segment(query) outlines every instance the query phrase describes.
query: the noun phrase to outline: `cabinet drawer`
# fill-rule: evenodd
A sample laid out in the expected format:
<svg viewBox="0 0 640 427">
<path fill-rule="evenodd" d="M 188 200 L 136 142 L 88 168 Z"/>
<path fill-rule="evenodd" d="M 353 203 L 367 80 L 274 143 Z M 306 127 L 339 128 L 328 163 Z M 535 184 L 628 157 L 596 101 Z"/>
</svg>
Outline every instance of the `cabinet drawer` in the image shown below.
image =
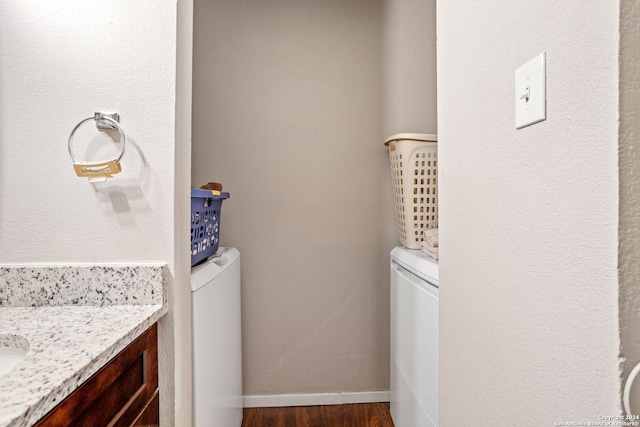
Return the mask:
<svg viewBox="0 0 640 427">
<path fill-rule="evenodd" d="M 149 406 L 153 398 L 157 399 L 158 379 L 157 324 L 144 333 L 64 400 L 46 416 L 36 424 L 36 427 L 64 427 L 68 426 L 79 427 L 108 427 L 131 426 Z"/>
</svg>

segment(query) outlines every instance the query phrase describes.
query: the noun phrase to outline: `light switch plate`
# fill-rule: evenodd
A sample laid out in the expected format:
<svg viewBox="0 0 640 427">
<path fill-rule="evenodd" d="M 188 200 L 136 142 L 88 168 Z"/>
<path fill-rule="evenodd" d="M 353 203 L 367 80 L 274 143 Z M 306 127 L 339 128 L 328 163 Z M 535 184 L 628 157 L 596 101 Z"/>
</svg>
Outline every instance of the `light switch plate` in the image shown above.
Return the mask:
<svg viewBox="0 0 640 427">
<path fill-rule="evenodd" d="M 519 129 L 546 120 L 546 54 L 543 53 L 515 70 L 515 127 Z"/>
</svg>

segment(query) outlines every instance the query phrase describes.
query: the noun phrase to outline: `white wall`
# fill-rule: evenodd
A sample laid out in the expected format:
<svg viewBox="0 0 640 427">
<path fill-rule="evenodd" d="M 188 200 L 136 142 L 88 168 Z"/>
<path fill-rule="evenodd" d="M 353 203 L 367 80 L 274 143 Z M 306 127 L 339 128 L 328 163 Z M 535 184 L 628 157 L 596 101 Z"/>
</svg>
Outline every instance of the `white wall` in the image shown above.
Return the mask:
<svg viewBox="0 0 640 427">
<path fill-rule="evenodd" d="M 438 57 L 441 279 L 441 427 L 468 425 L 470 419 L 481 425 L 551 426 L 556 421 L 595 421 L 598 415 L 616 415 L 619 407 L 617 236 L 618 232 L 618 1 L 523 1 L 438 1 Z M 514 130 L 514 70 L 543 51 L 547 53 L 547 120 L 529 128 Z"/>
<path fill-rule="evenodd" d="M 175 379 L 175 392 L 174 407 L 169 400 L 162 409 L 161 422 L 166 418 L 168 426 L 175 412 L 175 426 L 190 426 L 192 422 L 192 351 L 190 268 L 191 264 L 190 251 L 190 205 L 191 151 L 193 32 L 193 0 L 179 0 L 177 4 L 176 103 L 175 155 L 174 184 L 174 264 L 174 278 L 175 282 L 173 310 L 173 346 L 171 350 L 175 358 L 175 366 L 172 373 Z"/>
<path fill-rule="evenodd" d="M 0 168 L 0 262 L 6 264 L 135 262 L 158 261 L 168 263 L 173 275 L 182 270 L 174 264 L 174 182 L 181 173 L 188 176 L 188 170 L 175 173 L 176 143 L 176 0 L 131 2 L 120 0 L 105 4 L 77 0 L 4 2 L 0 3 Z M 75 124 L 101 110 L 118 111 L 128 138 L 127 152 L 122 160 L 123 172 L 108 182 L 94 185 L 75 176 L 67 151 L 67 138 Z M 176 384 L 174 402 L 174 365 L 188 363 L 188 354 L 174 353 L 174 327 L 183 330 L 184 318 L 175 317 L 173 304 L 178 302 L 172 288 L 170 294 L 171 311 L 161 322 L 161 398 L 163 425 L 173 425 L 174 405 L 179 414 L 189 402 L 181 400 L 189 384 Z M 98 132 L 87 126 L 78 133 L 77 152 L 107 156 L 113 144 L 105 140 L 91 141 Z"/>
<path fill-rule="evenodd" d="M 0 206 L 0 252 L 4 263 L 59 262 L 99 262 L 145 260 L 170 260 L 173 254 L 172 227 L 174 124 L 175 120 L 176 14 L 174 1 L 150 2 L 134 5 L 123 0 L 106 8 L 92 2 L 68 1 L 61 2 L 2 2 L 0 47 L 2 54 L 0 81 L 1 146 L 0 189 L 3 202 Z M 102 110 L 119 112 L 128 138 L 127 152 L 122 161 L 123 172 L 108 183 L 93 185 L 75 175 L 67 150 L 67 137 L 77 122 Z M 74 146 L 82 155 L 97 134 L 87 125 L 80 130 Z"/>
</svg>

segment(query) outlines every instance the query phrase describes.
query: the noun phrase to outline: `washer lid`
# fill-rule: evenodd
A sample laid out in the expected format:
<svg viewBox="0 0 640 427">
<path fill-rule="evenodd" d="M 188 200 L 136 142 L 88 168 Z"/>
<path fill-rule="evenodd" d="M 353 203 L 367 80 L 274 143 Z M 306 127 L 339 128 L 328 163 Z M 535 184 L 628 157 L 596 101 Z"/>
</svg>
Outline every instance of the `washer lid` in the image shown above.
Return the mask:
<svg viewBox="0 0 640 427">
<path fill-rule="evenodd" d="M 239 251 L 235 248 L 229 247 L 220 247 L 216 253 L 208 258 L 208 260 L 191 268 L 191 291 L 194 292 L 211 282 L 226 270 L 231 265 L 239 259 L 240 255 Z"/>
<path fill-rule="evenodd" d="M 438 261 L 425 254 L 420 250 L 406 248 L 398 246 L 391 251 L 391 259 L 418 276 L 434 285 L 439 287 L 439 268 Z"/>
<path fill-rule="evenodd" d="M 429 142 L 437 142 L 437 134 L 430 134 L 408 133 L 399 133 L 401 134 L 396 134 L 387 138 L 384 144 L 387 147 L 392 141 L 397 140 L 411 140 Z"/>
</svg>

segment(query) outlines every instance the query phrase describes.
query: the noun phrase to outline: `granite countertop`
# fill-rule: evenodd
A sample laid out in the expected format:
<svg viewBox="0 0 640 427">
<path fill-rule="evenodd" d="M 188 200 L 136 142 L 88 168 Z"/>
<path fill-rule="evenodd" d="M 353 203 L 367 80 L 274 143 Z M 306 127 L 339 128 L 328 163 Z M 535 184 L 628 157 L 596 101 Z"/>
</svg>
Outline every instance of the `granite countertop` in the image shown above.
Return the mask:
<svg viewBox="0 0 640 427">
<path fill-rule="evenodd" d="M 159 265 L 129 266 L 0 267 L 0 346 L 12 345 L 28 349 L 26 357 L 16 367 L 0 378 L 0 427 L 27 427 L 33 425 L 166 313 L 167 305 L 164 267 Z"/>
</svg>

